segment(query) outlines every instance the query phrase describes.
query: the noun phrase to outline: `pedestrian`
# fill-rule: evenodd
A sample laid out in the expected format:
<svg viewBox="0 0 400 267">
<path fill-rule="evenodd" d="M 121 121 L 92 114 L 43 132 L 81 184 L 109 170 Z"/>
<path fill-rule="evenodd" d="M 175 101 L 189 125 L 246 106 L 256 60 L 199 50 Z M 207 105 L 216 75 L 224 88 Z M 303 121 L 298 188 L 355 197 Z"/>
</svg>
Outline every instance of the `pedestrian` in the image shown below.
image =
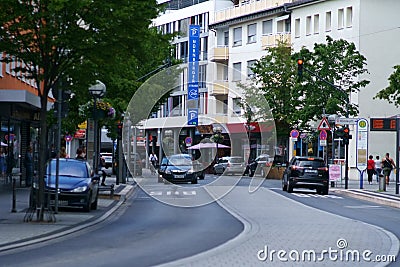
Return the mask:
<svg viewBox="0 0 400 267">
<path fill-rule="evenodd" d="M 384 159 L 382 159 L 382 167 L 383 173 L 385 177 L 386 185 L 389 185 L 391 169 L 396 168 L 396 166 L 393 160 L 389 155 L 389 153 L 386 153 L 386 155 Z"/>
<path fill-rule="evenodd" d="M 149 155 L 149 160 L 151 163 L 150 170 L 151 168 L 151 173 L 154 174 L 155 174 L 155 172 L 157 165 L 158 158 L 157 157 L 154 153 L 151 153 L 150 157 Z"/>
<path fill-rule="evenodd" d="M 78 148 L 77 150 L 75 159 L 81 160 L 85 160 L 84 152 L 83 152 L 82 148 Z"/>
<path fill-rule="evenodd" d="M 33 156 L 32 147 L 28 146 L 27 151 L 24 160 L 24 166 L 26 170 L 26 186 L 29 187 L 32 185 L 33 173 Z"/>
<path fill-rule="evenodd" d="M 66 151 L 66 148 L 65 147 L 61 147 L 60 152 L 60 158 L 69 158 L 69 156 Z"/>
<path fill-rule="evenodd" d="M 107 175 L 106 170 L 106 166 L 105 159 L 100 155 L 99 161 L 100 169 L 102 173 L 102 177 L 101 186 L 106 186 L 105 182 L 106 180 Z"/>
<path fill-rule="evenodd" d="M 374 156 L 370 155 L 368 160 L 367 161 L 367 167 L 368 183 L 371 184 L 372 184 L 372 181 L 374 173 L 376 172 L 375 167 L 375 160 L 374 162 L 373 157 Z"/>
<path fill-rule="evenodd" d="M 5 150 L 3 147 L 0 147 L 0 172 L 1 178 L 5 180 L 7 167 L 6 161 L 6 157 Z"/>
<path fill-rule="evenodd" d="M 376 178 L 378 184 L 379 182 L 379 176 L 381 175 L 382 169 L 382 163 L 379 156 L 377 154 L 375 162 Z"/>
</svg>

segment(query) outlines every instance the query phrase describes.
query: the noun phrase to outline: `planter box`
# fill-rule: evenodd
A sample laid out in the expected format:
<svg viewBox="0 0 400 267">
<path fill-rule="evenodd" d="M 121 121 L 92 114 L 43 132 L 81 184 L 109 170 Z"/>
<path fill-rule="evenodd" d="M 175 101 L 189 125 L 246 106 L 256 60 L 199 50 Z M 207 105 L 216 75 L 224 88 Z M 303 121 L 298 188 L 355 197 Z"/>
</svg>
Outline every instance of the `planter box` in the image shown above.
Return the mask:
<svg viewBox="0 0 400 267">
<path fill-rule="evenodd" d="M 282 179 L 284 171 L 285 171 L 286 167 L 271 167 L 271 168 L 266 178 L 269 179 Z"/>
</svg>

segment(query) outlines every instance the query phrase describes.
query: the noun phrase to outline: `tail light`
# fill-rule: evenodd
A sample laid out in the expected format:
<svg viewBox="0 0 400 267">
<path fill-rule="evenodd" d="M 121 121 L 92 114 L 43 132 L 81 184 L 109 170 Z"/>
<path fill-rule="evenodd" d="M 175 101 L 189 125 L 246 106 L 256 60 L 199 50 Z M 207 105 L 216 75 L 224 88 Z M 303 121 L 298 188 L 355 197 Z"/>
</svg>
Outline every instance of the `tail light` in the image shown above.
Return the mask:
<svg viewBox="0 0 400 267">
<path fill-rule="evenodd" d="M 227 167 L 230 167 L 230 163 L 227 163 Z"/>
<path fill-rule="evenodd" d="M 272 166 L 271 162 L 266 162 L 265 166 L 266 164 L 266 167 L 271 167 Z"/>
<path fill-rule="evenodd" d="M 294 165 L 290 168 L 293 170 L 300 170 L 305 168 L 298 166 Z"/>
<path fill-rule="evenodd" d="M 328 171 L 328 168 L 326 167 L 319 167 L 318 170 L 321 171 Z"/>
</svg>

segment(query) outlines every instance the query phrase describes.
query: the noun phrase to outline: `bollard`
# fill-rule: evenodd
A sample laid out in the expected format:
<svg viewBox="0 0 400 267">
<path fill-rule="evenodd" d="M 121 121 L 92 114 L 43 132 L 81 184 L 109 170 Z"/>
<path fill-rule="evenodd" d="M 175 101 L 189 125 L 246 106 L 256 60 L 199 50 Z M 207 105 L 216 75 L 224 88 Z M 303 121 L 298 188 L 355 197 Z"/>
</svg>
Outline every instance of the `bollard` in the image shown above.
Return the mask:
<svg viewBox="0 0 400 267">
<path fill-rule="evenodd" d="M 13 193 L 12 200 L 12 208 L 11 212 L 15 213 L 16 211 L 16 180 L 13 176 L 12 181 L 12 195 Z"/>
<path fill-rule="evenodd" d="M 386 182 L 385 178 L 381 173 L 379 176 L 379 191 L 386 191 Z"/>
</svg>

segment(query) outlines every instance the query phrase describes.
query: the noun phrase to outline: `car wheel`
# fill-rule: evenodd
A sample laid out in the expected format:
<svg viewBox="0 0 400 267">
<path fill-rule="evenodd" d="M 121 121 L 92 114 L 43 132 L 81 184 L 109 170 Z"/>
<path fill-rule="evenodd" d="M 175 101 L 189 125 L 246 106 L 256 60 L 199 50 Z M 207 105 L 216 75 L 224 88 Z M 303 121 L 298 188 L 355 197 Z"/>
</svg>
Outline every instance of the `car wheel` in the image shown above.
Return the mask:
<svg viewBox="0 0 400 267">
<path fill-rule="evenodd" d="M 199 177 L 200 180 L 204 180 L 205 176 L 204 173 L 201 173 Z"/>
<path fill-rule="evenodd" d="M 289 193 L 293 193 L 293 187 L 288 180 L 287 185 L 287 192 Z"/>
<path fill-rule="evenodd" d="M 93 210 L 97 210 L 98 204 L 98 198 L 96 195 L 96 198 L 94 202 L 92 203 L 90 208 Z"/>
<path fill-rule="evenodd" d="M 193 180 L 192 178 L 191 184 L 197 184 L 198 183 L 197 178 L 196 176 Z"/>
<path fill-rule="evenodd" d="M 328 195 L 329 191 L 329 187 L 328 186 L 321 190 L 322 192 L 321 191 L 322 195 Z"/>
<path fill-rule="evenodd" d="M 86 212 L 90 212 L 91 203 L 92 193 L 93 192 L 90 192 L 88 198 L 87 197 L 86 202 L 84 206 L 83 205 L 83 210 Z"/>
<path fill-rule="evenodd" d="M 282 189 L 283 191 L 287 191 L 287 183 L 286 185 L 283 179 L 282 182 Z"/>
</svg>

